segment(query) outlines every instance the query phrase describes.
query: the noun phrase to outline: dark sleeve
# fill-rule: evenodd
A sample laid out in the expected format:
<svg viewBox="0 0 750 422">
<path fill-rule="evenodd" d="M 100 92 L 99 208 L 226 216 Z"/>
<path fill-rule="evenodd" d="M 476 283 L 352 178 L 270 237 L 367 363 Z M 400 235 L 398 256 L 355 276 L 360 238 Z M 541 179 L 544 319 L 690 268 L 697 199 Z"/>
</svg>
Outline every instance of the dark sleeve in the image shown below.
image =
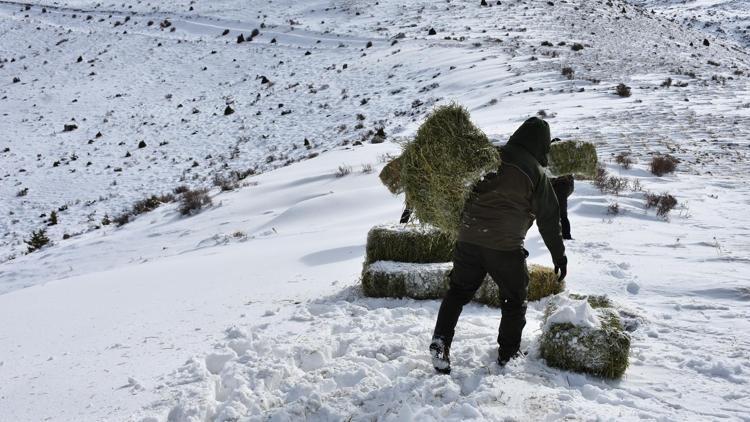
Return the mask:
<svg viewBox="0 0 750 422">
<path fill-rule="evenodd" d="M 558 262 L 565 254 L 565 248 L 563 242 L 561 230 L 559 205 L 553 188 L 550 181 L 545 174 L 542 174 L 533 195 L 532 207 L 537 220 L 537 226 L 547 248 L 552 256 L 554 262 Z"/>
</svg>

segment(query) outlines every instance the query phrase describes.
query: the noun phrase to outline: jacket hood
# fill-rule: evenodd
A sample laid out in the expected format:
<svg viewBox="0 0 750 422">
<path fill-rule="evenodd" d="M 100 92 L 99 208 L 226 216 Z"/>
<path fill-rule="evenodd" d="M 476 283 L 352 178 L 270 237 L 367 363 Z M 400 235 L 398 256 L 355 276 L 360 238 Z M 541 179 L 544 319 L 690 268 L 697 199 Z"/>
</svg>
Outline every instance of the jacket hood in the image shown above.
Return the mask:
<svg viewBox="0 0 750 422">
<path fill-rule="evenodd" d="M 546 167 L 548 164 L 547 155 L 550 150 L 551 138 L 549 126 L 547 122 L 537 117 L 533 117 L 526 120 L 513 134 L 509 139 L 507 144 L 519 147 L 525 150 L 529 153 L 538 161 L 541 166 Z"/>
</svg>

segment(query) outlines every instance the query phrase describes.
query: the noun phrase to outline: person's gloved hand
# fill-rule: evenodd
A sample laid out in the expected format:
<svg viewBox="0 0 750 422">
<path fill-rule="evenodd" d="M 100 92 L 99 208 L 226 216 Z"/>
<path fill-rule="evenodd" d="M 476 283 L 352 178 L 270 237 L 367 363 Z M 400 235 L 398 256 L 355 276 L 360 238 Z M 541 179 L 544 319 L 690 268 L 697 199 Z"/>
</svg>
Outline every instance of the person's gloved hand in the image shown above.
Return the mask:
<svg viewBox="0 0 750 422">
<path fill-rule="evenodd" d="M 562 282 L 565 278 L 567 274 L 567 258 L 564 254 L 563 256 L 555 261 L 554 266 L 554 271 L 558 278 L 558 282 Z"/>
</svg>

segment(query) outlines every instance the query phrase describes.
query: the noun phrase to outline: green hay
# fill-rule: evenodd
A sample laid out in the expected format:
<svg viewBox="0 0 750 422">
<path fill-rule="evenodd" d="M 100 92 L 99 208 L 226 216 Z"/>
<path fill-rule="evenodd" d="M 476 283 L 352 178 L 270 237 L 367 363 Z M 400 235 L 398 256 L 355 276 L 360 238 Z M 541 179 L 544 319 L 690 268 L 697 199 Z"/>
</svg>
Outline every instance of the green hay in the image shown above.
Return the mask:
<svg viewBox="0 0 750 422">
<path fill-rule="evenodd" d="M 448 275 L 451 267 L 451 263 L 423 264 L 400 263 L 388 261 L 379 261 L 365 266 L 362 276 L 362 285 L 365 296 L 372 297 L 389 297 L 400 298 L 407 297 L 415 299 L 439 299 L 443 297 L 448 289 L 449 279 Z"/>
<path fill-rule="evenodd" d="M 407 297 L 415 299 L 442 299 L 449 287 L 451 263 L 436 263 L 426 264 L 404 263 L 385 261 L 380 261 L 365 265 L 362 276 L 362 285 L 365 296 L 374 297 L 389 297 L 400 298 Z M 564 284 L 557 283 L 556 278 L 554 284 L 550 283 L 550 273 L 554 276 L 554 271 L 546 267 L 532 265 L 530 269 L 529 296 L 528 301 L 534 301 L 558 293 L 564 288 Z M 485 280 L 474 296 L 474 301 L 493 307 L 499 307 L 501 302 L 497 285 L 488 275 Z"/>
<path fill-rule="evenodd" d="M 549 157 L 549 169 L 551 173 L 558 176 L 571 174 L 589 178 L 593 178 L 596 174 L 596 169 L 598 161 L 595 145 L 591 143 L 579 141 L 552 142 Z"/>
<path fill-rule="evenodd" d="M 422 222 L 431 224 L 456 237 L 460 224 L 460 215 L 475 183 L 488 173 L 497 170 L 500 164 L 499 153 L 482 131 L 472 124 L 468 111 L 456 104 L 437 108 L 420 127 L 414 140 L 405 146 L 400 159 L 402 168 L 401 178 L 407 200 L 414 210 L 416 217 Z"/>
<path fill-rule="evenodd" d="M 447 262 L 451 261 L 454 247 L 454 242 L 451 236 L 431 226 L 411 225 L 384 225 L 374 227 L 368 232 L 366 250 L 366 262 L 371 263 L 377 261 L 392 261 L 414 263 L 424 263 Z"/>
<path fill-rule="evenodd" d="M 607 306 L 598 307 L 594 305 L 612 305 L 606 297 L 588 297 L 589 303 L 595 310 L 601 324 L 601 328 L 580 327 L 567 323 L 552 324 L 546 327 L 547 318 L 554 312 L 555 306 L 554 300 L 549 303 L 543 319 L 545 324 L 540 342 L 540 349 L 541 355 L 551 367 L 613 379 L 621 378 L 628 366 L 628 362 L 630 343 L 630 338 L 626 332 L 616 311 Z M 571 295 L 571 298 L 584 298 L 577 295 Z"/>
<path fill-rule="evenodd" d="M 542 265 L 531 264 L 529 267 L 529 280 L 527 301 L 537 301 L 543 298 L 557 294 L 563 291 L 565 287 L 565 283 L 559 283 L 553 269 Z M 475 296 L 474 300 L 492 307 L 499 307 L 501 300 L 497 284 L 488 275 Z"/>
<path fill-rule="evenodd" d="M 382 170 L 379 175 L 381 181 L 389 190 L 392 194 L 397 195 L 403 193 L 404 189 L 401 182 L 401 162 L 399 156 L 388 163 Z"/>
<path fill-rule="evenodd" d="M 603 295 L 584 295 L 571 293 L 567 296 L 571 299 L 577 300 L 581 300 L 586 299 L 591 307 L 595 309 L 602 308 L 611 308 L 613 305 L 611 301 L 607 296 Z"/>
</svg>

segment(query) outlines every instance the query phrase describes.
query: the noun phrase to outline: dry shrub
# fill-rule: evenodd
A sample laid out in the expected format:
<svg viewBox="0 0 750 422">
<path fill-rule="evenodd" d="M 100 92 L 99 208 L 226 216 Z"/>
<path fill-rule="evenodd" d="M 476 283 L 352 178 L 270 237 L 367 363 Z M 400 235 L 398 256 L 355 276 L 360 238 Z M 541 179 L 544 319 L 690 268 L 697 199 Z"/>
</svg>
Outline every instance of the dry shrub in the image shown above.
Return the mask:
<svg viewBox="0 0 750 422">
<path fill-rule="evenodd" d="M 204 207 L 212 204 L 212 200 L 208 194 L 208 189 L 202 188 L 204 189 L 189 190 L 183 193 L 181 198 L 180 205 L 178 209 L 182 215 L 192 215 L 197 213 Z"/>
<path fill-rule="evenodd" d="M 648 192 L 645 195 L 646 204 L 646 209 L 652 208 L 656 208 L 657 216 L 663 217 L 667 217 L 670 211 L 677 205 L 677 201 L 675 197 L 668 193 L 656 194 Z"/>
<path fill-rule="evenodd" d="M 651 173 L 657 176 L 662 176 L 666 174 L 674 172 L 678 163 L 679 163 L 679 159 L 669 154 L 659 155 L 653 157 L 650 164 L 650 169 Z"/>
<path fill-rule="evenodd" d="M 617 95 L 621 97 L 630 97 L 631 95 L 631 88 L 622 83 L 620 83 L 616 88 L 615 90 Z"/>
<path fill-rule="evenodd" d="M 237 174 L 233 173 L 227 176 L 219 174 L 215 174 L 213 180 L 213 186 L 219 187 L 222 192 L 227 191 L 232 191 L 239 188 L 239 180 L 236 175 Z"/>
<path fill-rule="evenodd" d="M 631 156 L 631 152 L 619 152 L 615 157 L 615 162 L 620 165 L 625 169 L 630 169 L 634 163 L 634 161 Z"/>
<path fill-rule="evenodd" d="M 628 188 L 629 184 L 629 180 L 625 178 L 609 175 L 604 167 L 598 166 L 593 181 L 594 186 L 598 188 L 603 193 L 609 193 L 617 195 L 622 191 Z"/>
<path fill-rule="evenodd" d="M 352 167 L 348 165 L 340 165 L 337 170 L 335 174 L 336 177 L 339 178 L 349 175 L 352 171 Z"/>
</svg>

